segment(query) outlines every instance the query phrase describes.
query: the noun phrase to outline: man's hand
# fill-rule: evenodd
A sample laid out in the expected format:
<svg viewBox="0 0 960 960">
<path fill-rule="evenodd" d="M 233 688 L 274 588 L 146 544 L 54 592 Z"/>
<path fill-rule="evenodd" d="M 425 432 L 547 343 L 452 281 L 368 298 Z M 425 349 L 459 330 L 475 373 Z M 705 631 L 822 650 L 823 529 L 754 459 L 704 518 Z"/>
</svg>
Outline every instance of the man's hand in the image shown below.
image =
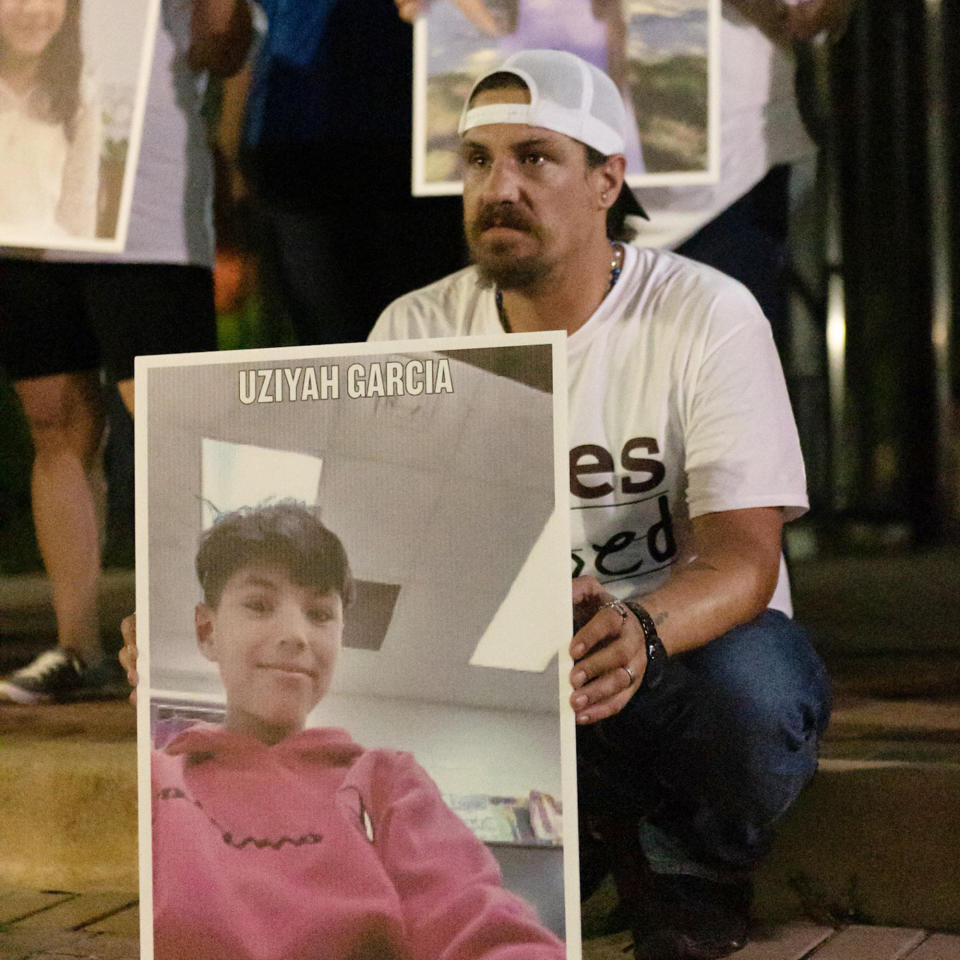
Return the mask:
<svg viewBox="0 0 960 960">
<path fill-rule="evenodd" d="M 789 30 L 793 39 L 799 41 L 809 41 L 822 32 L 827 32 L 833 40 L 837 40 L 843 34 L 856 0 L 805 0 L 805 2 L 789 6 L 787 10 Z"/>
<path fill-rule="evenodd" d="M 124 618 L 121 624 L 121 632 L 124 644 L 118 655 L 118 659 L 126 672 L 127 678 L 133 689 L 130 695 L 130 702 L 136 705 L 136 688 L 138 681 L 138 675 L 136 669 L 136 664 L 138 652 L 136 645 L 136 614 L 134 613 Z"/>
<path fill-rule="evenodd" d="M 243 67 L 254 35 L 251 11 L 247 0 L 193 0 L 193 11 L 191 23 L 191 37 L 187 57 L 190 68 L 198 72 L 207 71 L 213 75 L 224 78 L 234 75 Z"/>
<path fill-rule="evenodd" d="M 419 15 L 426 7 L 426 0 L 395 0 L 398 13 L 401 19 L 408 23 L 412 24 Z"/>
<path fill-rule="evenodd" d="M 638 689 L 646 667 L 646 655 L 643 631 L 635 617 L 592 577 L 580 577 L 572 580 L 574 620 L 577 629 L 571 642 L 570 653 L 574 663 L 570 679 L 573 690 L 570 700 L 578 724 L 589 724 L 618 713 Z"/>
<path fill-rule="evenodd" d="M 729 0 L 730 4 L 771 38 L 775 42 L 786 48 L 797 42 L 809 41 L 821 32 L 827 32 L 834 41 L 842 35 L 856 0 L 805 0 L 799 3 L 785 3 L 780 0 Z"/>
</svg>

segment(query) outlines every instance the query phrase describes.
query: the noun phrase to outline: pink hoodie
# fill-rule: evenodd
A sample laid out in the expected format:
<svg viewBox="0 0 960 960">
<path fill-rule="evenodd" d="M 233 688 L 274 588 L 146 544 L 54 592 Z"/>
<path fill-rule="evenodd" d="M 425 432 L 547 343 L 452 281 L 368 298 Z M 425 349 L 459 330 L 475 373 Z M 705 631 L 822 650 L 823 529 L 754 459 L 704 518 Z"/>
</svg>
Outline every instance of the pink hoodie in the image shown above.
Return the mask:
<svg viewBox="0 0 960 960">
<path fill-rule="evenodd" d="M 564 945 L 538 923 L 529 906 L 501 886 L 498 866 L 489 851 L 445 805 L 434 783 L 408 753 L 363 749 L 337 728 L 308 729 L 273 746 L 219 727 L 198 723 L 153 756 L 154 925 L 156 960 L 564 960 Z"/>
</svg>

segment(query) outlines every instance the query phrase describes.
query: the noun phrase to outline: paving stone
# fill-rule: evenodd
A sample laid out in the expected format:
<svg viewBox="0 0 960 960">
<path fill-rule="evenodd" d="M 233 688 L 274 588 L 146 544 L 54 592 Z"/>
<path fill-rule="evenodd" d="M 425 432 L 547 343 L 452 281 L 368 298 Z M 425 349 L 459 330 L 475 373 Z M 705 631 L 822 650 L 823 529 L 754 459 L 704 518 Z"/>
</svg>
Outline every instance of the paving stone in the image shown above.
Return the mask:
<svg viewBox="0 0 960 960">
<path fill-rule="evenodd" d="M 92 934 L 81 931 L 49 931 L 30 934 L 0 934 L 0 960 L 74 960 L 139 960 L 139 942 L 135 939 Z"/>
<path fill-rule="evenodd" d="M 900 928 L 864 926 L 859 925 L 850 927 L 838 933 L 814 953 L 811 960 L 902 960 L 925 938 L 924 931 Z"/>
<path fill-rule="evenodd" d="M 25 918 L 16 924 L 14 928 L 19 932 L 44 929 L 67 930 L 75 930 L 105 918 L 135 903 L 138 897 L 134 892 L 82 894 Z"/>
<path fill-rule="evenodd" d="M 116 935 L 131 938 L 139 938 L 139 909 L 137 905 L 133 905 L 86 927 L 84 929 L 90 932 Z"/>
<path fill-rule="evenodd" d="M 747 946 L 735 955 L 737 960 L 800 960 L 809 956 L 813 950 L 831 937 L 834 933 L 833 927 L 797 922 L 754 932 Z"/>
<path fill-rule="evenodd" d="M 8 890 L 4 893 L 0 893 L 0 925 L 9 925 L 23 918 L 61 903 L 74 897 L 74 894 L 45 891 Z"/>
<path fill-rule="evenodd" d="M 940 934 L 934 934 L 926 940 L 914 951 L 909 954 L 906 960 L 960 960 L 960 936 Z"/>
<path fill-rule="evenodd" d="M 582 954 L 583 960 L 623 960 L 628 955 L 624 952 L 633 944 L 633 938 L 629 931 L 599 937 L 585 941 L 582 946 Z"/>
</svg>

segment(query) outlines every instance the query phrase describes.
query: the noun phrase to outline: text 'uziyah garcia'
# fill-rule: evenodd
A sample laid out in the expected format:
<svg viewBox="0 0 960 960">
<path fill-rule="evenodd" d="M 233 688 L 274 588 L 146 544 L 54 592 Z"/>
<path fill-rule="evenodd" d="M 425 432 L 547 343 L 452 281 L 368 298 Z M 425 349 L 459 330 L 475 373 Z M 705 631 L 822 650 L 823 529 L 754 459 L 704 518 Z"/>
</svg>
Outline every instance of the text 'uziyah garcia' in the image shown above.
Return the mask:
<svg viewBox="0 0 960 960">
<path fill-rule="evenodd" d="M 340 364 L 331 364 L 244 370 L 239 371 L 239 399 L 242 404 L 307 401 L 337 400 L 344 396 L 351 399 L 453 393 L 450 361 L 446 358 L 429 358 L 351 363 L 342 370 Z"/>
</svg>

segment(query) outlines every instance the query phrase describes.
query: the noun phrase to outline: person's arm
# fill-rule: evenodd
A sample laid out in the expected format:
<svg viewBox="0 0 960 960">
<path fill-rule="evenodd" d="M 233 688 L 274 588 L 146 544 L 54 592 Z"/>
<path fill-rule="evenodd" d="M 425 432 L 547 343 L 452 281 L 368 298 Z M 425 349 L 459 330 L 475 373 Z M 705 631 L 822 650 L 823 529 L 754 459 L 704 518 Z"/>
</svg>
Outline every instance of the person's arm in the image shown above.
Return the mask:
<svg viewBox="0 0 960 960">
<path fill-rule="evenodd" d="M 355 787 L 361 797 L 368 798 L 368 813 L 372 819 L 374 845 L 399 897 L 413 958 L 455 960 L 564 960 L 564 944 L 540 924 L 527 904 L 502 886 L 498 865 L 488 849 L 445 804 L 435 784 L 410 755 L 387 751 L 372 751 L 354 766 L 340 791 Z"/>
<path fill-rule="evenodd" d="M 412 24 L 420 14 L 426 10 L 427 4 L 427 0 L 394 0 L 400 19 L 408 23 Z"/>
<path fill-rule="evenodd" d="M 856 0 L 804 0 L 804 2 L 790 6 L 788 12 L 789 29 L 794 40 L 807 41 L 826 31 L 834 41 L 841 36 L 845 30 Z"/>
<path fill-rule="evenodd" d="M 783 522 L 802 513 L 807 505 L 802 454 L 783 375 L 768 321 L 744 287 L 713 281 L 704 297 L 689 296 L 672 308 L 687 311 L 691 332 L 677 337 L 673 353 L 657 358 L 671 372 L 670 391 L 677 409 L 675 426 L 681 435 L 682 473 L 663 482 L 683 490 L 683 500 L 670 507 L 690 516 L 690 530 L 668 578 L 651 588 L 638 581 L 632 591 L 654 621 L 669 656 L 700 647 L 734 627 L 754 619 L 768 604 L 778 583 Z M 597 581 L 575 581 L 576 622 L 583 627 L 570 642 L 573 660 L 571 702 L 580 723 L 591 722 L 619 711 L 637 690 L 647 663 L 642 630 L 633 612 L 599 605 L 611 597 Z M 631 683 L 626 667 L 637 677 Z"/>
<path fill-rule="evenodd" d="M 781 0 L 726 0 L 739 12 L 758 27 L 775 42 L 786 48 L 796 42 L 809 40 L 821 32 L 827 31 L 835 38 L 842 34 L 856 0 L 803 0 L 799 3 L 786 3 Z"/>
<path fill-rule="evenodd" d="M 791 46 L 792 40 L 790 33 L 787 5 L 780 0 L 727 0 L 730 5 L 756 26 L 772 40 L 779 45 L 785 47 Z"/>
<path fill-rule="evenodd" d="M 782 511 L 772 506 L 710 513 L 692 520 L 696 557 L 675 572 L 661 588 L 637 599 L 651 616 L 668 656 L 700 647 L 738 625 L 748 622 L 765 609 L 776 587 L 780 566 Z M 624 618 L 616 607 L 600 607 L 613 598 L 595 578 L 585 577 L 574 580 L 574 609 L 581 617 L 593 614 L 571 641 L 571 655 L 575 662 L 571 675 L 571 701 L 578 723 L 590 723 L 619 712 L 641 684 L 647 661 L 642 627 L 631 612 Z M 629 667 L 637 679 L 631 683 L 624 667 Z"/>
<path fill-rule="evenodd" d="M 188 61 L 192 69 L 223 77 L 231 76 L 243 66 L 253 37 L 252 18 L 248 0 L 193 0 L 190 46 L 188 52 Z"/>
<path fill-rule="evenodd" d="M 222 87 L 223 96 L 214 134 L 216 144 L 227 167 L 230 187 L 230 202 L 236 204 L 247 197 L 247 186 L 240 169 L 240 156 L 242 141 L 244 116 L 253 73 L 253 66 L 248 62 L 235 74 L 223 82 Z"/>
</svg>

